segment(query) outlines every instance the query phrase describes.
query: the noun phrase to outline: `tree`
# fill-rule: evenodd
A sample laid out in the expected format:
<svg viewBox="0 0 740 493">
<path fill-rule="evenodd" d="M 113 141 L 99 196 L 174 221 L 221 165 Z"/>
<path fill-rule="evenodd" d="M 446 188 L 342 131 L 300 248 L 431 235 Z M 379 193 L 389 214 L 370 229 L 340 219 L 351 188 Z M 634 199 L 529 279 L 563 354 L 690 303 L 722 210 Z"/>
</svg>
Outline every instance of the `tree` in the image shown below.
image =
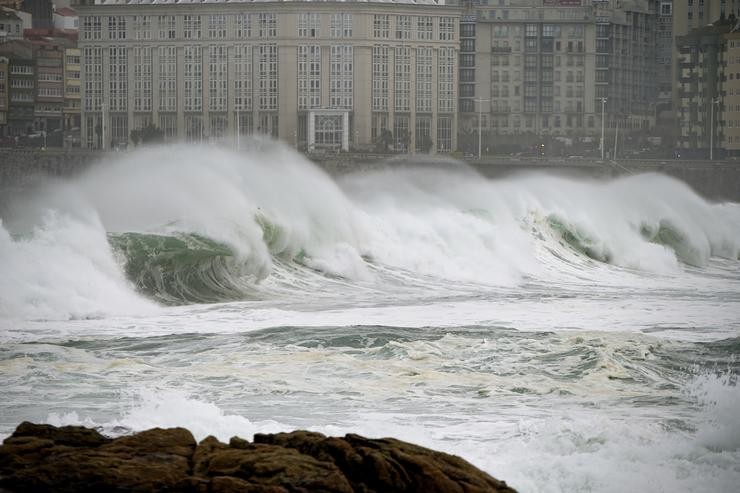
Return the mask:
<svg viewBox="0 0 740 493">
<path fill-rule="evenodd" d="M 155 125 L 151 123 L 141 131 L 141 137 L 142 143 L 147 143 L 151 142 L 153 143 L 162 142 L 164 139 L 164 132 Z"/>
</svg>

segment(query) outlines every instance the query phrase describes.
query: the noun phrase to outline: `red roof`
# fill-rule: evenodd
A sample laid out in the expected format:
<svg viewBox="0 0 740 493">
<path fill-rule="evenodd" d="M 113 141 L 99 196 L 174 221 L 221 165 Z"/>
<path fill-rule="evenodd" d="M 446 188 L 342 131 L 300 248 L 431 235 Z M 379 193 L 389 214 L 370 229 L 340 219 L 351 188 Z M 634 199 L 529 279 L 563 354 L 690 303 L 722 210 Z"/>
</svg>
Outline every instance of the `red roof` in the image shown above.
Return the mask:
<svg viewBox="0 0 740 493">
<path fill-rule="evenodd" d="M 68 7 L 63 7 L 56 10 L 54 14 L 59 15 L 65 17 L 76 17 L 78 16 L 77 12 L 73 9 Z"/>
</svg>

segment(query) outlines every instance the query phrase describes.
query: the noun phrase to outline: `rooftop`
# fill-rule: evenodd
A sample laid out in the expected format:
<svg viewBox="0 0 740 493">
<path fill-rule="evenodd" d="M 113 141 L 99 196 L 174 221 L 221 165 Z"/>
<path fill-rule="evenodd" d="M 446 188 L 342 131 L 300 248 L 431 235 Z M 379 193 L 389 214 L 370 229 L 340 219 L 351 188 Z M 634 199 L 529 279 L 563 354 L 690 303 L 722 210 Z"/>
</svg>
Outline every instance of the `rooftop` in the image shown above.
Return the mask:
<svg viewBox="0 0 740 493">
<path fill-rule="evenodd" d="M 73 9 L 68 7 L 64 7 L 57 9 L 54 13 L 57 15 L 65 17 L 77 17 L 78 13 Z"/>
</svg>

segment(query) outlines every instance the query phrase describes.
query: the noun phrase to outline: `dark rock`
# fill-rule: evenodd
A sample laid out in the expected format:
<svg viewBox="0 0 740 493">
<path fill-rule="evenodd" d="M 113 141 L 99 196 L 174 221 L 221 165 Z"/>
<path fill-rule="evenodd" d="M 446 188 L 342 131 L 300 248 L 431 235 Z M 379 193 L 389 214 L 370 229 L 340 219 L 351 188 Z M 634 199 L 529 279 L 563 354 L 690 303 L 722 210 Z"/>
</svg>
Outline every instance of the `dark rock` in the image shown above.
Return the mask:
<svg viewBox="0 0 740 493">
<path fill-rule="evenodd" d="M 482 472 L 460 458 L 393 439 L 368 439 L 354 434 L 339 438 L 303 431 L 270 435 L 255 435 L 254 444 L 234 436 L 227 445 L 211 436 L 196 444 L 190 432 L 182 428 L 154 429 L 115 439 L 106 438 L 96 431 L 81 427 L 60 427 L 22 423 L 0 448 L 0 491 L 12 493 L 32 492 L 101 492 L 284 493 L 437 493 L 514 492 L 506 484 Z"/>
</svg>

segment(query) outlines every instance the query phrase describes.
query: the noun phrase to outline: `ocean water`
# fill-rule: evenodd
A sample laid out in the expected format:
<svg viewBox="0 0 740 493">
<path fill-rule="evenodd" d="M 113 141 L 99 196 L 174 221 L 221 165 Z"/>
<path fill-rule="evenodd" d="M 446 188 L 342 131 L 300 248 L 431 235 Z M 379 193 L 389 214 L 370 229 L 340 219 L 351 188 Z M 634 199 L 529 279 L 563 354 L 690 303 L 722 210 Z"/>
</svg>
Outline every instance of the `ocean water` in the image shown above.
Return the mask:
<svg viewBox="0 0 740 493">
<path fill-rule="evenodd" d="M 250 151 L 239 153 L 211 147 L 160 147 L 123 154 L 74 179 L 50 183 L 32 193 L 4 198 L 0 232 L 0 438 L 8 435 L 21 420 L 94 426 L 113 436 L 156 426 L 186 426 L 200 439 L 212 433 L 220 439 L 303 428 L 334 435 L 352 432 L 374 437 L 392 436 L 456 454 L 524 492 L 737 491 L 740 478 L 740 204 L 707 202 L 679 181 L 655 173 L 594 182 L 532 173 L 493 181 L 454 161 L 395 165 L 333 178 L 278 143 L 254 142 Z"/>
</svg>

